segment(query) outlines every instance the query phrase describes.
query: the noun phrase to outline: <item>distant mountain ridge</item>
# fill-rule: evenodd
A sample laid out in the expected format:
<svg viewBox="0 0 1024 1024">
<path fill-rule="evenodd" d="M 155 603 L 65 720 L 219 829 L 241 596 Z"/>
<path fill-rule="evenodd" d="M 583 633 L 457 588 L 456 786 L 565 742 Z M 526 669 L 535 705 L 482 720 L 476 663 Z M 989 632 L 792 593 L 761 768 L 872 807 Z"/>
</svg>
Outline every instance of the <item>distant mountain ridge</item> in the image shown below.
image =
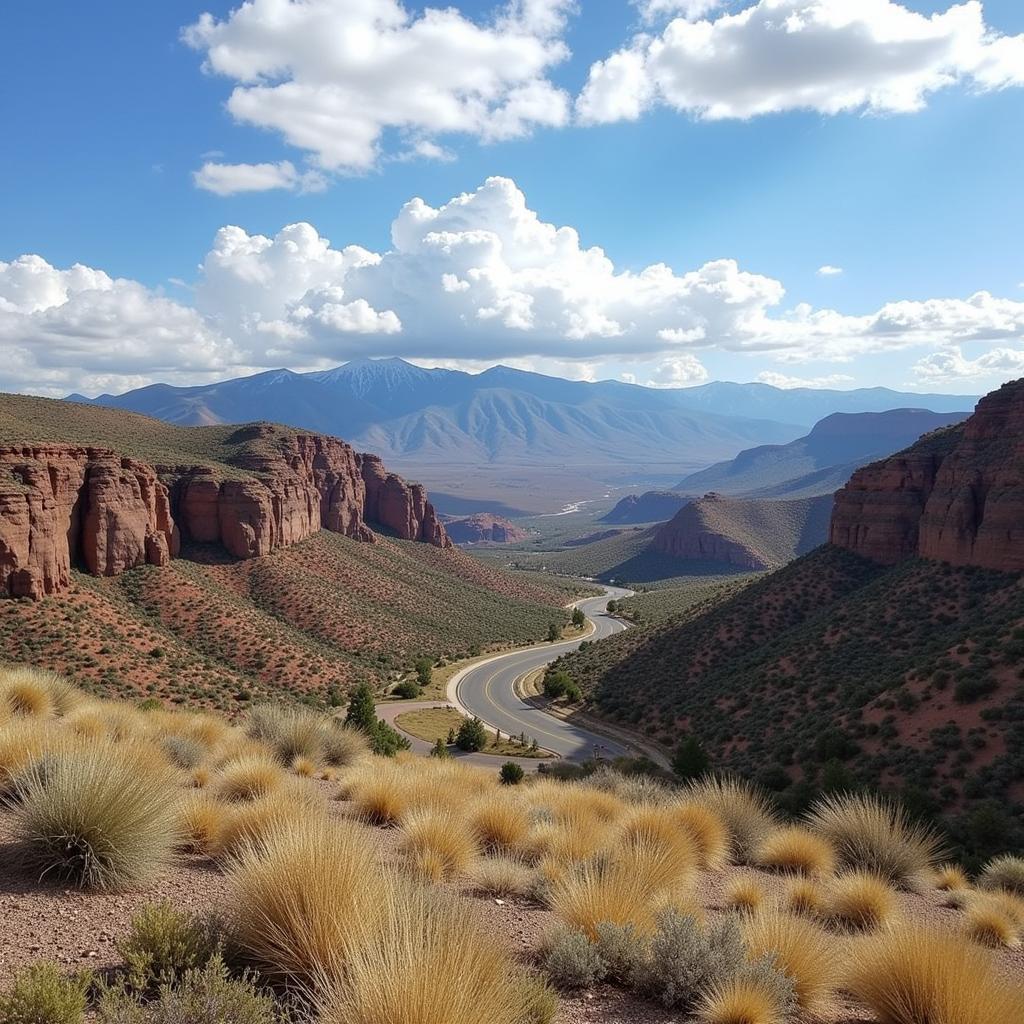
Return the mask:
<svg viewBox="0 0 1024 1024">
<path fill-rule="evenodd" d="M 700 491 L 710 490 L 737 496 L 773 498 L 778 497 L 796 498 L 835 493 L 857 468 L 906 447 L 928 432 L 962 422 L 970 411 L 940 412 L 917 408 L 906 408 L 874 413 L 834 413 L 819 421 L 806 436 L 784 445 L 764 445 L 744 451 L 734 458 L 689 475 L 678 486 L 679 490 Z"/>
<path fill-rule="evenodd" d="M 607 513 L 601 518 L 601 522 L 624 525 L 663 522 L 671 518 L 686 504 L 692 500 L 694 496 L 675 491 L 648 491 L 641 494 L 631 494 L 623 498 Z"/>
<path fill-rule="evenodd" d="M 622 471 L 652 463 L 696 466 L 731 457 L 753 443 L 785 444 L 826 413 L 841 409 L 866 410 L 906 404 L 909 398 L 941 411 L 967 407 L 974 399 L 932 395 L 911 396 L 880 389 L 844 392 L 780 389 L 761 384 L 715 383 L 687 389 L 656 389 L 614 381 L 570 381 L 498 365 L 478 374 L 446 369 L 425 369 L 396 358 L 355 360 L 331 370 L 302 374 L 283 369 L 186 389 L 157 383 L 119 396 L 100 395 L 93 403 L 139 412 L 180 425 L 206 425 L 268 419 L 300 428 L 338 435 L 407 467 L 436 464 L 550 466 L 552 458 L 588 468 L 593 478 L 606 478 L 609 466 Z"/>
</svg>

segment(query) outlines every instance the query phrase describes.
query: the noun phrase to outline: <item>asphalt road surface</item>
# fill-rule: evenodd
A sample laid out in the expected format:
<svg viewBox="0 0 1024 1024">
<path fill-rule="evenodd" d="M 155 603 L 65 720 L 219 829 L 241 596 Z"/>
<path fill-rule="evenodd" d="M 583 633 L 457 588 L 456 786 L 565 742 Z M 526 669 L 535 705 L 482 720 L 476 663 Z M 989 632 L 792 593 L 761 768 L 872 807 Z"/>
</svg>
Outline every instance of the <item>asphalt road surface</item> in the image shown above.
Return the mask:
<svg viewBox="0 0 1024 1024">
<path fill-rule="evenodd" d="M 611 758 L 636 754 L 624 745 L 553 716 L 516 696 L 514 685 L 517 679 L 547 664 L 562 654 L 576 649 L 582 641 L 575 640 L 545 645 L 504 655 L 470 669 L 458 679 L 453 691 L 458 703 L 469 713 L 478 717 L 486 724 L 507 734 L 518 735 L 522 733 L 537 740 L 540 746 L 570 760 L 583 760 L 595 757 Z M 584 639 L 596 640 L 626 629 L 625 624 L 607 613 L 606 607 L 609 600 L 629 596 L 632 591 L 606 586 L 604 595 L 579 602 L 579 606 L 596 627 L 595 632 Z"/>
</svg>

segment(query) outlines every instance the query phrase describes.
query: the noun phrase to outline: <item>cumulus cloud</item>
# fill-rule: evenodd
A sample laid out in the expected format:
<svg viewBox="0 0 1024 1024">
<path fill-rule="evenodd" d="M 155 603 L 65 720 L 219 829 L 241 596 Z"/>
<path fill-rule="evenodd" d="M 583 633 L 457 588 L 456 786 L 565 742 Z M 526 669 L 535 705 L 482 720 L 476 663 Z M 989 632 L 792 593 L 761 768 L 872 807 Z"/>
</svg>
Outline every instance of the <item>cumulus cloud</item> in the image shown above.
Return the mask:
<svg viewBox="0 0 1024 1024">
<path fill-rule="evenodd" d="M 843 268 L 836 266 L 827 264 L 818 268 L 817 275 L 825 277 L 842 275 L 844 272 Z"/>
<path fill-rule="evenodd" d="M 570 55 L 561 35 L 576 0 L 511 0 L 485 24 L 469 19 L 453 6 L 412 12 L 396 0 L 248 0 L 221 20 L 208 12 L 183 31 L 184 42 L 204 54 L 204 69 L 236 82 L 226 106 L 236 121 L 276 131 L 292 145 L 308 152 L 323 171 L 363 172 L 373 167 L 381 156 L 381 137 L 388 129 L 412 137 L 421 154 L 433 158 L 442 151 L 435 138 L 459 132 L 487 141 L 525 136 L 535 127 L 566 125 L 572 107 L 567 93 L 550 82 L 547 72 Z"/>
<path fill-rule="evenodd" d="M 762 371 L 757 376 L 757 381 L 782 389 L 807 388 L 837 388 L 854 382 L 855 378 L 851 376 L 842 374 L 833 374 L 810 378 L 801 377 L 788 375 L 772 371 Z"/>
<path fill-rule="evenodd" d="M 965 358 L 960 348 L 955 346 L 946 351 L 933 353 L 916 362 L 913 369 L 919 382 L 930 384 L 950 384 L 973 381 L 984 378 L 997 378 L 1003 380 L 1024 375 L 1024 349 L 994 348 L 973 359 Z"/>
<path fill-rule="evenodd" d="M 980 291 L 971 297 L 889 302 L 874 312 L 858 315 L 787 302 L 783 283 L 723 258 L 680 272 L 658 261 L 640 270 L 618 269 L 603 248 L 584 245 L 576 229 L 542 221 L 512 180 L 492 177 L 477 189 L 435 207 L 418 198 L 405 203 L 391 225 L 391 248 L 379 254 L 354 244 L 336 248 L 309 223 L 290 224 L 271 237 L 230 225 L 219 230 L 200 266 L 192 305 L 183 305 L 139 284 L 79 265 L 62 271 L 31 255 L 0 266 L 0 341 L 17 348 L 18 357 L 0 368 L 6 387 L 37 387 L 57 372 L 77 391 L 102 374 L 186 382 L 282 365 L 309 370 L 363 355 L 395 355 L 424 360 L 521 361 L 526 364 L 628 362 L 650 366 L 653 383 L 669 386 L 703 381 L 702 352 L 771 353 L 776 363 L 848 362 L 860 355 L 919 347 L 947 353 L 966 343 L 995 343 L 1003 353 L 1024 341 L 1024 303 Z"/>
<path fill-rule="evenodd" d="M 315 171 L 299 172 L 289 160 L 275 163 L 241 164 L 228 164 L 208 161 L 197 171 L 193 172 L 193 181 L 198 188 L 222 196 L 227 196 L 239 193 L 256 192 L 280 189 L 304 193 L 323 191 L 328 181 L 322 173 Z"/>
<path fill-rule="evenodd" d="M 5 356 L 0 372 L 5 387 L 49 393 L 65 393 L 69 388 L 98 390 L 115 381 L 135 380 L 142 383 L 165 378 L 180 380 L 209 379 L 244 363 L 235 344 L 211 327 L 198 311 L 161 296 L 133 281 L 113 278 L 101 271 L 77 264 L 61 271 L 37 255 L 24 255 L 8 263 L 0 262 L 0 340 Z"/>
<path fill-rule="evenodd" d="M 672 19 L 659 34 L 639 33 L 623 48 L 591 66 L 588 80 L 576 103 L 577 114 L 584 123 L 634 119 L 659 104 L 708 120 L 744 118 L 793 110 L 809 110 L 831 115 L 846 111 L 901 113 L 922 109 L 933 92 L 959 83 L 980 92 L 1024 84 L 1024 35 L 1003 36 L 985 23 L 980 0 L 970 0 L 929 16 L 911 10 L 893 0 L 761 0 L 736 13 L 723 13 L 713 20 L 690 21 L 686 4 L 677 4 L 684 16 Z M 657 12 L 674 5 L 653 0 L 642 7 Z"/>
<path fill-rule="evenodd" d="M 633 0 L 638 8 L 643 19 L 648 22 L 653 22 L 664 17 L 678 15 L 690 20 L 696 20 L 725 5 L 726 0 Z"/>
</svg>

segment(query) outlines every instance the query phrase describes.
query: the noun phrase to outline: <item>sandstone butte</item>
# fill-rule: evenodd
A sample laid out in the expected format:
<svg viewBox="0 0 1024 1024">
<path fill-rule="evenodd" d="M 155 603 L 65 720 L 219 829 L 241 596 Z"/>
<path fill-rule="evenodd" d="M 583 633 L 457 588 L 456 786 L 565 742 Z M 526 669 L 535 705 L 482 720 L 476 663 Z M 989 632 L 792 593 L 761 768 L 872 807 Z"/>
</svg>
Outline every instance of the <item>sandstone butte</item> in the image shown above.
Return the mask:
<svg viewBox="0 0 1024 1024">
<path fill-rule="evenodd" d="M 1008 571 L 1024 571 L 1024 379 L 1010 382 L 981 399 L 973 415 L 962 424 L 926 435 L 909 449 L 856 471 L 847 484 L 836 495 L 830 530 L 830 542 L 887 565 L 915 556 L 961 565 Z"/>
<path fill-rule="evenodd" d="M 446 548 L 452 545 L 423 488 L 388 472 L 377 456 L 356 453 L 349 445 L 333 437 L 295 432 L 276 443 L 268 453 L 245 456 L 233 464 L 247 476 L 236 478 L 211 466 L 150 465 L 106 448 L 60 443 L 0 445 L 0 594 L 35 599 L 67 589 L 73 566 L 95 575 L 111 577 L 143 564 L 162 566 L 180 553 L 182 540 L 218 545 L 240 560 L 262 556 L 325 529 L 368 543 L 376 539 L 368 523 L 379 525 L 398 537 Z M 245 428 L 254 437 L 272 429 L 256 425 Z"/>
<path fill-rule="evenodd" d="M 513 543 L 524 540 L 528 537 L 528 533 L 505 518 L 488 513 L 479 513 L 474 515 L 446 521 L 446 528 L 453 541 L 461 544 L 487 542 L 499 544 Z"/>
</svg>

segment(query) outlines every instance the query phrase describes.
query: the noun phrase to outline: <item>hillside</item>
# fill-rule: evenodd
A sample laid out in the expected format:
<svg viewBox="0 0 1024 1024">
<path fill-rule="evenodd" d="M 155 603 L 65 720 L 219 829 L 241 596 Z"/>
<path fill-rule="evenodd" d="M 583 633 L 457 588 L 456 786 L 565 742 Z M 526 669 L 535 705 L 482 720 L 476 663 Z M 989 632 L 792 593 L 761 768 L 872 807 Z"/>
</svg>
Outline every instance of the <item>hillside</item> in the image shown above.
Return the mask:
<svg viewBox="0 0 1024 1024">
<path fill-rule="evenodd" d="M 111 693 L 148 693 L 227 706 L 234 700 L 289 692 L 320 699 L 362 677 L 381 682 L 409 668 L 418 656 L 458 658 L 475 649 L 540 638 L 551 623 L 564 621 L 565 589 L 520 580 L 454 551 L 422 488 L 388 473 L 377 458 L 357 454 L 341 440 L 264 424 L 243 427 L 179 428 L 134 414 L 41 399 L 6 396 L 0 398 L 0 592 L 34 600 L 0 600 L 0 657 L 23 659 L 68 672 L 83 685 Z"/>
<path fill-rule="evenodd" d="M 679 485 L 680 490 L 712 491 L 750 497 L 805 497 L 832 493 L 846 481 L 855 469 L 873 460 L 905 448 L 926 433 L 962 421 L 969 412 L 938 413 L 919 408 L 853 414 L 837 413 L 820 420 L 807 435 L 784 445 L 763 445 L 742 452 L 733 459 L 687 476 Z"/>
<path fill-rule="evenodd" d="M 663 522 L 672 518 L 693 497 L 676 491 L 650 491 L 640 494 L 631 494 L 621 499 L 600 521 L 612 524 L 641 524 Z"/>
<path fill-rule="evenodd" d="M 750 570 L 762 570 L 780 566 L 820 545 L 827 539 L 832 505 L 831 496 L 786 501 L 729 498 L 714 493 L 688 503 L 668 522 L 658 528 L 651 544 L 652 551 L 672 559 L 719 562 Z"/>
<path fill-rule="evenodd" d="M 1024 646 L 1024 538 L 1021 534 L 1021 442 L 1024 438 L 1024 381 L 1017 381 L 984 398 L 968 422 L 927 436 L 906 451 L 860 471 L 837 497 L 831 525 L 832 546 L 823 546 L 714 607 L 697 608 L 667 624 L 630 631 L 563 659 L 564 667 L 582 685 L 597 713 L 638 728 L 670 748 L 690 733 L 706 746 L 715 764 L 757 776 L 795 807 L 820 788 L 866 783 L 904 792 L 920 809 L 954 816 L 957 836 L 980 815 L 1024 844 L 1012 820 L 1024 802 L 1024 695 L 1019 668 Z"/>
</svg>

